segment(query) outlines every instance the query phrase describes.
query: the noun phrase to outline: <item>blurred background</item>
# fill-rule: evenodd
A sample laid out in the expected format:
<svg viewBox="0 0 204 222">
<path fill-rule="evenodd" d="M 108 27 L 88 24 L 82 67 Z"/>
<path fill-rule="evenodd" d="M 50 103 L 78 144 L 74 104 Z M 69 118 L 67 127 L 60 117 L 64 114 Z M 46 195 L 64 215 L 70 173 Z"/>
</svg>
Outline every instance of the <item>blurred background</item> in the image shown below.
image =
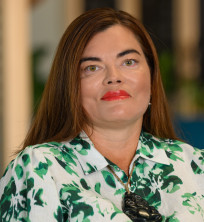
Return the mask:
<svg viewBox="0 0 204 222">
<path fill-rule="evenodd" d="M 0 3 L 0 175 L 2 174 L 10 160 L 15 157 L 12 155 L 20 146 L 25 136 L 30 124 L 33 115 L 39 103 L 44 86 L 49 73 L 53 58 L 59 41 L 64 31 L 71 21 L 83 12 L 90 9 L 100 7 L 109 7 L 126 11 L 141 20 L 149 32 L 156 46 L 158 52 L 162 77 L 172 113 L 177 134 L 186 141 L 199 148 L 204 148 L 204 144 L 203 140 L 204 134 L 204 17 L 204 0 L 82 0 L 20 0 L 16 1 L 10 0 L 1 0 Z"/>
</svg>

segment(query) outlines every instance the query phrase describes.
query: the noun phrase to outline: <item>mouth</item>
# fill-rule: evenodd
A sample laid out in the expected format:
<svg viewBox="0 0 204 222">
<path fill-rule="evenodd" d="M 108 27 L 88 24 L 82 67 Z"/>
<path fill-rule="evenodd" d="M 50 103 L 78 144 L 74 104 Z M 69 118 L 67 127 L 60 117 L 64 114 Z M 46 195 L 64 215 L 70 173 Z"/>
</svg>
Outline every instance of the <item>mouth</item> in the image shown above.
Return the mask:
<svg viewBox="0 0 204 222">
<path fill-rule="evenodd" d="M 130 98 L 130 96 L 126 91 L 122 90 L 118 90 L 116 91 L 108 91 L 101 99 L 101 100 L 108 101 L 118 100 L 122 100 Z"/>
</svg>

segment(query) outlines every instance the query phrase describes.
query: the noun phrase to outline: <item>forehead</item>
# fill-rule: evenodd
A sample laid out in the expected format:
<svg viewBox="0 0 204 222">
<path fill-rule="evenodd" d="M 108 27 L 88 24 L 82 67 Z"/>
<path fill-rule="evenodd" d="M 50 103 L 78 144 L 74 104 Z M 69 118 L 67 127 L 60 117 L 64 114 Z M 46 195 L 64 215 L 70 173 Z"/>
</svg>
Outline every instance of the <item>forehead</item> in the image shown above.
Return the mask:
<svg viewBox="0 0 204 222">
<path fill-rule="evenodd" d="M 141 46 L 134 33 L 129 29 L 121 25 L 114 25 L 101 32 L 98 33 L 93 36 L 86 46 L 82 56 L 89 56 L 89 54 L 109 53 L 112 52 L 112 53 L 117 52 L 122 50 L 131 49 L 133 48 L 137 50 L 142 54 L 142 50 Z"/>
</svg>

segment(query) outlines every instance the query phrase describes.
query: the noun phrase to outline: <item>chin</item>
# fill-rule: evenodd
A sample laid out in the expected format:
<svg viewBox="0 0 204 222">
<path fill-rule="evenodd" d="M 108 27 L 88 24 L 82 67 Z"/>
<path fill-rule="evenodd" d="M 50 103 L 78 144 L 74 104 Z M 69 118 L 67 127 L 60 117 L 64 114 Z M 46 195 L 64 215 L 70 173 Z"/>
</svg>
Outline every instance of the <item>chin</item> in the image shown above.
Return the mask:
<svg viewBox="0 0 204 222">
<path fill-rule="evenodd" d="M 104 119 L 103 117 L 104 121 L 108 122 L 117 123 L 123 123 L 121 122 L 127 123 L 131 123 L 135 122 L 143 117 L 143 114 L 142 113 L 137 115 L 123 114 L 115 115 L 111 114 L 105 118 Z"/>
</svg>

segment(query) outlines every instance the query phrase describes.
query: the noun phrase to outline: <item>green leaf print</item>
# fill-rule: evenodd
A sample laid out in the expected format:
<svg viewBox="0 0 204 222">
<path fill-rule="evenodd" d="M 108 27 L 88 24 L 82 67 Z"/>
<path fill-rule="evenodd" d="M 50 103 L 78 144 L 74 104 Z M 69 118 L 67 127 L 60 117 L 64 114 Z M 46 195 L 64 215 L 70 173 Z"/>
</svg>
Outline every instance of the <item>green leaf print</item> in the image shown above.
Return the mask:
<svg viewBox="0 0 204 222">
<path fill-rule="evenodd" d="M 86 171 L 87 174 L 89 174 L 96 171 L 96 167 L 92 166 L 90 163 L 86 163 L 86 165 L 87 165 L 89 169 L 87 170 Z"/>
<path fill-rule="evenodd" d="M 175 161 L 179 160 L 183 162 L 184 162 L 183 158 L 180 155 L 181 152 L 182 154 L 183 150 L 183 149 L 173 141 L 171 142 L 171 140 L 169 140 L 170 142 L 168 142 L 167 146 L 164 147 L 165 150 L 168 157 L 173 160 Z"/>
<path fill-rule="evenodd" d="M 82 142 L 82 140 L 80 136 L 75 137 L 72 141 L 70 141 L 71 146 L 72 145 L 77 145 Z"/>
<path fill-rule="evenodd" d="M 34 186 L 34 179 L 33 178 L 29 178 L 24 182 L 25 188 L 24 190 L 23 188 L 20 192 L 21 197 L 22 195 L 26 200 L 28 192 L 32 190 Z"/>
<path fill-rule="evenodd" d="M 82 221 L 84 222 L 89 222 L 91 221 L 87 218 Z"/>
<path fill-rule="evenodd" d="M 60 165 L 71 175 L 74 174 L 77 176 L 79 175 L 72 169 L 70 164 L 61 160 L 60 159 L 55 157 L 55 158 Z"/>
<path fill-rule="evenodd" d="M 0 221 L 8 221 L 12 218 L 16 221 L 25 221 L 24 216 L 22 215 L 27 215 L 26 221 L 30 221 L 29 216 L 29 214 L 31 210 L 31 201 L 29 197 L 29 196 L 33 196 L 31 197 L 34 198 L 36 204 L 39 204 L 41 200 L 41 191 L 37 192 L 33 189 L 34 185 L 34 179 L 32 178 L 28 178 L 29 174 L 27 172 L 26 174 L 25 180 L 23 183 L 24 187 L 21 191 L 17 192 L 17 189 L 15 183 L 14 177 L 12 177 L 7 185 L 4 189 L 4 192 L 1 198 L 0 203 Z M 20 199 L 21 201 L 18 200 Z"/>
<path fill-rule="evenodd" d="M 107 185 L 108 185 L 113 188 L 116 188 L 115 178 L 114 178 L 113 174 L 107 171 L 103 170 L 104 171 L 101 171 Z"/>
<path fill-rule="evenodd" d="M 167 193 L 173 193 L 180 189 L 180 184 L 183 184 L 182 180 L 177 176 L 173 175 L 169 175 L 174 171 L 173 164 L 167 165 L 156 164 L 155 170 L 158 166 L 160 170 L 161 168 L 162 170 L 157 176 L 157 178 L 161 181 L 163 181 L 163 185 L 161 187 L 162 190 L 166 190 Z"/>
<path fill-rule="evenodd" d="M 75 148 L 77 151 L 78 152 L 82 155 L 88 155 L 88 150 L 90 150 L 90 145 L 87 141 L 83 140 L 79 137 L 77 137 L 71 141 L 70 144 L 75 146 Z"/>
<path fill-rule="evenodd" d="M 125 189 L 123 188 L 119 188 L 121 189 L 117 189 L 114 194 L 115 195 L 120 195 L 125 193 Z"/>
<path fill-rule="evenodd" d="M 51 145 L 53 145 L 54 147 L 58 147 L 62 146 L 62 143 L 57 142 L 53 141 L 54 142 L 49 142 L 49 147 Z M 48 144 L 46 144 L 46 148 L 47 146 Z"/>
<path fill-rule="evenodd" d="M 52 164 L 52 160 L 51 162 L 48 158 L 45 157 L 46 161 L 48 165 L 49 166 L 47 167 L 52 166 L 53 162 Z"/>
<path fill-rule="evenodd" d="M 118 209 L 115 205 L 114 203 L 113 205 L 114 209 L 114 213 L 111 214 L 111 220 L 113 220 L 113 219 L 117 214 L 122 213 L 122 211 Z"/>
<path fill-rule="evenodd" d="M 57 211 L 58 212 L 54 213 L 54 218 L 55 218 L 57 222 L 63 222 L 64 220 L 63 219 L 63 215 L 62 208 L 59 206 L 58 205 Z"/>
<path fill-rule="evenodd" d="M 95 191 L 100 194 L 101 182 L 100 184 L 99 182 L 95 184 Z"/>
<path fill-rule="evenodd" d="M 192 160 L 191 165 L 192 171 L 193 169 L 194 174 L 203 174 L 204 172 L 197 164 L 197 162 L 196 164 L 194 160 Z"/>
<path fill-rule="evenodd" d="M 50 151 L 56 156 L 60 155 L 59 156 L 61 155 L 60 149 L 53 147 L 49 149 L 51 150 Z"/>
<path fill-rule="evenodd" d="M 179 145 L 174 142 L 176 141 L 172 141 L 170 139 L 168 145 L 170 150 L 173 152 L 183 152 L 183 150 Z"/>
<path fill-rule="evenodd" d="M 171 165 L 167 165 L 156 163 L 152 166 L 150 166 L 146 163 L 138 159 L 136 162 L 136 166 L 134 171 L 133 172 L 131 180 L 131 184 L 136 188 L 137 186 L 137 189 L 133 190 L 132 191 L 145 198 L 149 203 L 151 205 L 155 207 L 159 207 L 161 204 L 161 198 L 160 194 L 161 190 L 162 190 L 167 193 L 173 193 L 180 189 L 180 184 L 182 184 L 182 180 L 178 177 L 174 175 L 173 176 L 174 169 L 172 163 Z M 145 177 L 143 175 L 147 173 L 148 173 Z M 156 189 L 151 189 L 149 188 L 153 187 Z"/>
<path fill-rule="evenodd" d="M 68 148 L 64 149 L 63 149 L 60 154 L 60 156 L 61 154 L 60 159 L 65 161 L 67 164 L 67 165 L 71 166 L 72 165 L 76 166 L 77 165 L 75 160 L 73 159 L 77 159 L 74 153 L 72 153 L 74 152 L 69 150 L 71 149 L 66 149 Z"/>
<path fill-rule="evenodd" d="M 72 218 L 76 217 L 80 215 L 80 212 L 83 212 L 83 221 L 86 219 L 88 219 L 88 217 L 94 214 L 93 207 L 89 205 L 84 202 L 80 202 L 80 198 L 81 200 L 82 198 L 80 195 L 82 191 L 81 192 L 80 188 L 75 186 L 71 184 L 65 185 L 64 183 L 63 187 L 64 186 L 60 191 L 60 196 L 64 206 L 66 207 L 67 206 L 72 209 L 71 216 Z"/>
<path fill-rule="evenodd" d="M 199 159 L 200 163 L 201 166 L 204 165 L 204 149 L 200 150 L 202 149 L 194 148 L 195 151 L 192 153 L 196 156 L 199 156 L 198 161 Z"/>
<path fill-rule="evenodd" d="M 24 166 L 27 166 L 30 162 L 30 156 L 28 154 L 24 154 L 22 157 L 22 159 Z"/>
<path fill-rule="evenodd" d="M 49 150 L 54 154 L 54 156 L 57 158 L 62 161 L 64 160 L 64 162 L 75 165 L 76 167 L 76 163 L 74 159 L 77 159 L 77 157 L 76 157 L 72 148 L 69 148 L 64 145 L 60 144 L 62 145 L 58 147 L 53 147 Z"/>
<path fill-rule="evenodd" d="M 202 150 L 202 153 L 201 150 L 199 150 L 201 153 L 201 157 L 200 155 L 199 160 L 201 161 L 201 165 L 204 165 L 204 150 Z"/>
<path fill-rule="evenodd" d="M 41 197 L 43 193 L 43 189 L 39 189 L 35 195 L 34 196 L 35 203 L 34 204 L 36 205 L 43 206 L 44 202 Z"/>
<path fill-rule="evenodd" d="M 177 212 L 174 212 L 172 215 L 166 218 L 165 222 L 180 222 L 175 216 Z"/>
<path fill-rule="evenodd" d="M 1 198 L 0 203 L 0 221 L 10 221 L 10 219 L 12 216 L 14 210 L 14 206 L 13 206 L 11 201 L 12 199 L 12 197 L 14 197 L 16 193 L 16 188 L 15 181 L 13 177 L 12 176 L 9 182 L 5 188 L 4 187 L 4 192 Z"/>
<path fill-rule="evenodd" d="M 96 205 L 97 210 L 98 208 L 98 213 L 102 215 L 104 218 L 104 214 L 101 210 L 100 205 L 98 202 Z"/>
<path fill-rule="evenodd" d="M 148 157 L 148 158 L 152 158 L 153 156 L 151 153 L 151 149 L 148 149 L 151 147 L 147 146 L 141 146 L 141 150 L 140 148 L 141 153 Z"/>
<path fill-rule="evenodd" d="M 39 163 L 38 167 L 34 168 L 34 172 L 43 179 L 43 175 L 44 177 L 47 173 L 48 169 L 48 164 L 47 163 L 39 162 Z"/>
<path fill-rule="evenodd" d="M 175 140 L 167 139 L 159 139 L 145 132 L 142 132 L 143 137 L 142 135 L 141 139 L 142 145 L 140 152 L 150 158 L 154 157 L 153 153 L 155 149 L 155 148 L 160 149 L 164 149 L 166 152 L 167 156 L 171 159 L 175 161 L 178 160 L 183 161 L 182 157 L 180 155 L 183 151 L 182 147 L 179 145 L 183 143 Z M 137 154 L 139 152 L 138 150 Z"/>
<path fill-rule="evenodd" d="M 182 182 L 180 178 L 176 176 L 173 175 L 171 176 L 164 177 L 163 183 L 163 187 L 162 185 L 161 189 L 166 189 L 167 193 L 173 193 L 180 189 L 180 186 L 177 184 L 182 184 Z"/>
<path fill-rule="evenodd" d="M 148 133 L 143 132 L 142 134 L 143 136 L 141 137 L 142 143 L 144 146 L 149 148 L 149 152 L 152 153 L 154 149 L 155 146 L 156 148 L 159 149 L 161 148 L 161 142 L 159 141 L 154 137 L 150 134 Z"/>
<path fill-rule="evenodd" d="M 16 176 L 17 174 L 18 179 L 21 179 L 23 176 L 23 170 L 22 166 L 18 164 L 15 168 Z"/>
<path fill-rule="evenodd" d="M 77 165 L 75 160 L 73 159 L 77 159 L 76 155 L 75 155 L 73 150 L 68 148 L 64 145 L 56 148 L 51 148 L 50 150 L 54 155 L 56 160 L 62 168 L 64 168 L 70 175 L 75 174 L 77 177 L 78 175 L 72 168 Z M 49 167 L 50 165 L 50 164 L 47 160 L 48 164 Z"/>
<path fill-rule="evenodd" d="M 78 202 L 78 204 L 77 202 L 73 208 L 71 215 L 71 217 L 75 217 L 79 215 L 79 211 L 82 211 L 84 213 L 84 217 L 83 221 L 89 216 L 93 215 L 94 214 L 93 207 L 83 202 Z"/>
<path fill-rule="evenodd" d="M 83 177 L 80 181 L 81 184 L 84 189 L 89 190 L 91 189 L 90 186 L 87 185 L 87 183 Z"/>
<path fill-rule="evenodd" d="M 182 198 L 184 198 L 183 205 L 187 207 L 189 212 L 192 214 L 200 213 L 204 218 L 204 210 L 202 206 L 203 206 L 204 200 L 204 195 L 200 196 L 198 196 L 196 192 L 193 193 L 184 193 L 186 194 L 182 195 Z"/>
<path fill-rule="evenodd" d="M 27 191 L 30 191 L 34 186 L 34 178 L 31 177 L 27 179 Z"/>
<path fill-rule="evenodd" d="M 150 205 L 156 207 L 156 208 L 160 206 L 161 204 L 161 199 L 160 194 L 158 190 L 155 190 L 154 194 L 153 191 L 152 193 L 150 189 L 146 187 L 144 190 L 144 194 L 140 196 L 143 196 L 145 194 L 144 198 L 148 201 Z M 148 194 L 146 197 L 146 193 Z"/>
<path fill-rule="evenodd" d="M 31 208 L 30 203 L 30 199 L 28 198 L 28 194 L 32 189 L 33 191 L 34 184 L 34 180 L 33 178 L 30 178 L 27 180 L 27 184 L 26 182 L 24 183 L 28 185 L 24 188 L 26 189 L 24 189 L 19 192 L 20 196 L 22 196 L 24 201 L 23 200 L 22 205 L 20 205 L 19 204 L 18 209 L 21 209 L 21 211 L 25 211 L 30 212 Z"/>
<path fill-rule="evenodd" d="M 80 154 L 86 156 L 84 155 L 88 155 L 88 152 L 84 149 L 80 149 L 82 150 L 77 150 Z"/>
<path fill-rule="evenodd" d="M 82 145 L 84 149 L 89 150 L 90 150 L 90 144 L 84 140 L 82 141 L 81 139 L 81 145 Z"/>
</svg>

